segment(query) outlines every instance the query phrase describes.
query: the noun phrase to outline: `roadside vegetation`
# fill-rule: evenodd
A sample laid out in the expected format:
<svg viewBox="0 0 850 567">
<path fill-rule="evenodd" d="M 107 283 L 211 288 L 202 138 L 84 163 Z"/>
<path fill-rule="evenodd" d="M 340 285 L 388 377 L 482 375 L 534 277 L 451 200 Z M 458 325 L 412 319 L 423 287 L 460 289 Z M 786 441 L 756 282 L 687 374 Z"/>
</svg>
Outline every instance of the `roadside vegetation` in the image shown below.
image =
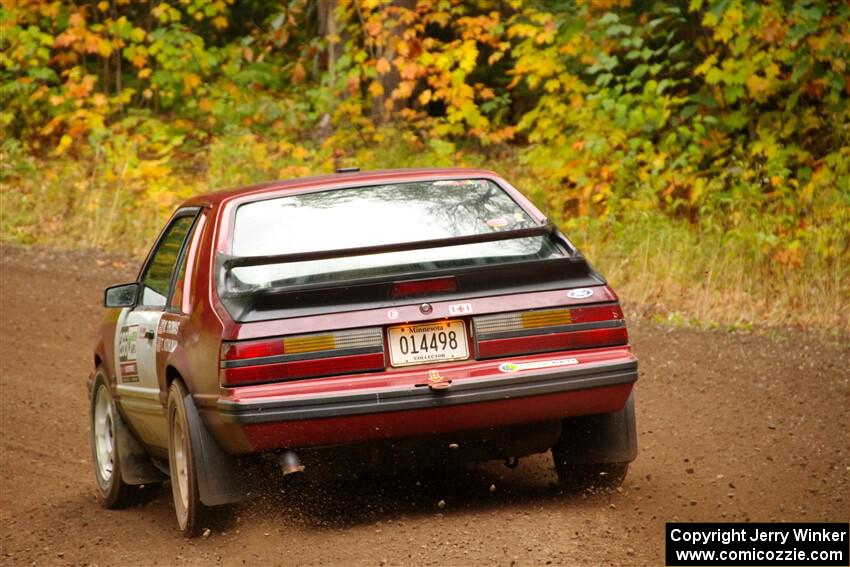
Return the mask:
<svg viewBox="0 0 850 567">
<path fill-rule="evenodd" d="M 850 333 L 850 5 L 846 1 L 752 2 L 721 0 L 658 3 L 634 1 L 339 0 L 335 1 L 121 0 L 82 2 L 9 0 L 0 9 L 0 171 L 2 194 L 0 235 L 4 242 L 136 252 L 147 247 L 171 210 L 190 194 L 274 179 L 332 172 L 335 167 L 483 166 L 503 174 L 551 216 L 613 282 L 635 314 L 651 315 L 663 321 L 738 329 L 767 326 L 803 326 L 841 337 Z"/>
</svg>

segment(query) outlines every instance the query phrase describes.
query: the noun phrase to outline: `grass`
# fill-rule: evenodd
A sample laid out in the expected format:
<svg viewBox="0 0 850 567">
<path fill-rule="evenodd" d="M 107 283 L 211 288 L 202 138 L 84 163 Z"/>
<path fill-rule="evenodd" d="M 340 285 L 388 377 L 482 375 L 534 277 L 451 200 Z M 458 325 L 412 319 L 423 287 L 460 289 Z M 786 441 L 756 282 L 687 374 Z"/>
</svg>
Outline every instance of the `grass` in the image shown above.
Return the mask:
<svg viewBox="0 0 850 567">
<path fill-rule="evenodd" d="M 803 255 L 797 265 L 778 264 L 762 254 L 746 231 L 723 232 L 709 224 L 702 227 L 675 221 L 655 211 L 622 213 L 618 219 L 579 218 L 565 221 L 563 229 L 619 293 L 630 316 L 647 317 L 666 324 L 716 328 L 733 331 L 792 327 L 810 330 L 841 340 L 850 339 L 850 246 L 845 246 L 843 255 L 831 262 L 815 254 Z M 180 171 L 160 162 L 146 162 L 132 153 L 132 148 L 105 147 L 84 158 L 39 162 L 8 143 L 0 151 L 0 241 L 58 248 L 93 248 L 133 255 L 147 249 L 171 211 L 190 194 L 314 171 L 330 171 L 334 163 L 316 157 L 307 166 L 293 158 L 271 159 L 250 135 L 212 145 L 190 168 Z M 386 148 L 362 150 L 348 160 L 356 164 L 379 163 L 384 167 L 457 165 L 478 166 L 493 163 L 511 179 L 530 179 L 515 160 L 487 158 L 481 154 L 457 152 L 453 146 L 440 146 L 413 151 L 401 144 L 388 143 Z"/>
<path fill-rule="evenodd" d="M 698 231 L 689 225 L 672 221 L 655 213 L 646 213 L 611 222 L 590 221 L 574 223 L 566 229 L 571 238 L 617 290 L 631 313 L 671 325 L 684 325 L 735 331 L 783 327 L 811 329 L 838 339 L 850 337 L 850 312 L 847 308 L 850 295 L 850 267 L 846 263 L 821 261 L 810 255 L 798 266 L 784 266 L 754 256 L 748 246 L 732 235 L 710 231 Z"/>
</svg>

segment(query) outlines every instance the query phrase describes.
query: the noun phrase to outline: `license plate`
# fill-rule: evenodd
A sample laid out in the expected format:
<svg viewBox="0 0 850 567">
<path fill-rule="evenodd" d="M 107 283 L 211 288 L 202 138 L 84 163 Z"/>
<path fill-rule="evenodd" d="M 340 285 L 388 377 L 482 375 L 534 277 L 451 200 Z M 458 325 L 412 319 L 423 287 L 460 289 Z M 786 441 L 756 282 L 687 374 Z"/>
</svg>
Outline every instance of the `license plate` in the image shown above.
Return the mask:
<svg viewBox="0 0 850 567">
<path fill-rule="evenodd" d="M 467 346 L 466 329 L 463 321 L 444 321 L 421 324 L 396 326 L 388 328 L 388 340 L 390 348 L 390 361 L 392 366 L 396 367 L 467 359 L 469 355 Z"/>
</svg>

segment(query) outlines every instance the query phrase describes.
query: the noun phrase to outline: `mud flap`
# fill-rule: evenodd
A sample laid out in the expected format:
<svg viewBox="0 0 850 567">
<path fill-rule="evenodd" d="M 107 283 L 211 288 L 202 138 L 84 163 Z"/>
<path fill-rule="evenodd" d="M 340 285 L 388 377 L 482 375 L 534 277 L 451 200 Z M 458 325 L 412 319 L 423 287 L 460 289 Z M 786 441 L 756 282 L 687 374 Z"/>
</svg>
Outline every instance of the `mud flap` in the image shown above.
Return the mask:
<svg viewBox="0 0 850 567">
<path fill-rule="evenodd" d="M 561 437 L 557 444 L 559 455 L 565 463 L 576 464 L 625 463 L 635 460 L 637 454 L 637 438 L 635 421 L 634 394 L 632 393 L 629 397 L 623 410 L 617 412 L 576 417 L 563 420 Z"/>
<path fill-rule="evenodd" d="M 119 412 L 115 412 L 113 416 L 116 433 L 116 442 L 120 464 L 121 477 L 124 483 L 130 485 L 137 485 L 157 483 L 165 481 L 168 477 L 155 467 L 146 451 L 126 425 Z"/>
<path fill-rule="evenodd" d="M 247 483 L 237 458 L 225 452 L 210 434 L 201 419 L 190 393 L 184 401 L 191 439 L 192 450 L 201 502 L 207 506 L 216 506 L 245 500 L 248 494 Z"/>
</svg>

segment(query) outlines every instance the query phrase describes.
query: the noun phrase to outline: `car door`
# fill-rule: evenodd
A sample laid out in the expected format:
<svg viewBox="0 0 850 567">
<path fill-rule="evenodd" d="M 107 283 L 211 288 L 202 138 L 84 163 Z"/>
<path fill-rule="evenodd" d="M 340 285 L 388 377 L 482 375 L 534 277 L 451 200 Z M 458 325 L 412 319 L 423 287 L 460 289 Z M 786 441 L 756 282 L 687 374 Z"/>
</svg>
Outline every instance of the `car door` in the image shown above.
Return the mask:
<svg viewBox="0 0 850 567">
<path fill-rule="evenodd" d="M 174 288 L 177 269 L 185 253 L 186 246 L 198 215 L 199 208 L 185 208 L 177 211 L 157 242 L 141 273 L 137 303 L 136 307 L 123 309 L 116 325 L 115 355 L 117 362 L 117 396 L 125 415 L 138 435 L 145 444 L 160 447 L 167 447 L 167 425 L 165 411 L 160 400 L 159 382 L 157 372 L 157 353 L 163 349 L 164 341 L 157 335 L 162 333 L 161 322 L 169 304 Z"/>
</svg>

